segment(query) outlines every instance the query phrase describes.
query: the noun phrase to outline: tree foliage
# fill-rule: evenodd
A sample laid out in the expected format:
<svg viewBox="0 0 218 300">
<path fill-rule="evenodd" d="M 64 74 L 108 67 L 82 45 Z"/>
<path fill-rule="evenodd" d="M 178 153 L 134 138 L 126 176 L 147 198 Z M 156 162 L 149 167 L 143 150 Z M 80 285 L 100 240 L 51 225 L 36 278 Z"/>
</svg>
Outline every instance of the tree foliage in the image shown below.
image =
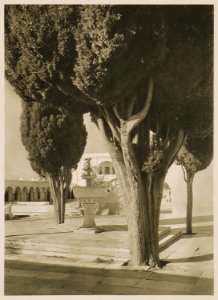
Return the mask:
<svg viewBox="0 0 218 300">
<path fill-rule="evenodd" d="M 130 6 L 84 6 L 81 10 L 79 24 L 75 36 L 77 47 L 78 56 L 75 68 L 75 78 L 73 82 L 79 89 L 88 95 L 93 101 L 101 103 L 106 106 L 111 106 L 124 100 L 146 76 L 150 71 L 162 61 L 166 51 L 165 44 L 166 41 L 162 15 L 160 6 Z"/>
<path fill-rule="evenodd" d="M 69 110 L 72 106 L 72 96 L 65 95 L 59 87 L 62 81 L 69 78 L 74 67 L 76 57 L 75 46 L 73 35 L 77 18 L 77 6 L 70 6 L 29 5 L 14 5 L 5 7 L 5 24 L 6 70 L 6 77 L 24 101 L 37 101 L 42 102 L 44 101 L 64 106 Z M 74 100 L 72 109 L 76 112 L 82 112 L 87 111 L 87 107 L 78 104 Z"/>
<path fill-rule="evenodd" d="M 206 6 L 200 5 L 196 6 L 188 5 L 180 6 L 169 6 L 165 7 L 165 13 L 167 20 L 167 41 L 166 46 L 168 50 L 166 57 L 162 65 L 155 74 L 156 82 L 155 80 L 156 87 L 155 91 L 154 102 L 158 104 L 158 109 L 155 105 L 155 116 L 174 124 L 173 127 L 183 127 L 192 137 L 200 137 L 208 135 L 212 132 L 213 122 L 213 10 L 212 6 Z"/>
<path fill-rule="evenodd" d="M 44 176 L 48 173 L 58 176 L 60 168 L 65 166 L 71 169 L 76 169 L 79 161 L 84 151 L 86 143 L 86 138 L 87 134 L 83 122 L 82 116 L 76 118 L 69 115 L 67 111 L 62 108 L 54 107 L 48 104 L 42 104 L 35 102 L 28 103 L 23 103 L 23 112 L 21 118 L 21 133 L 22 141 L 28 153 L 31 164 L 33 168 L 39 175 Z"/>
<path fill-rule="evenodd" d="M 187 172 L 194 174 L 198 172 L 207 168 L 211 162 L 213 158 L 213 135 L 208 135 L 207 137 L 203 138 L 196 138 L 188 139 L 185 143 L 181 148 L 178 154 L 176 159 L 177 163 L 185 168 Z"/>
</svg>

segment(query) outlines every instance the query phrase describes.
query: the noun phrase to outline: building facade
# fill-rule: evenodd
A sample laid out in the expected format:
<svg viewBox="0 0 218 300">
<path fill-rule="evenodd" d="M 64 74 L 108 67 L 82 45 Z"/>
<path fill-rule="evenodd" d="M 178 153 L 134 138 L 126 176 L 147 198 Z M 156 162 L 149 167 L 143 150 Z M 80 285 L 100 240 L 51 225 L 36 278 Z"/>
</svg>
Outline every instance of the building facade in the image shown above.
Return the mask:
<svg viewBox="0 0 218 300">
<path fill-rule="evenodd" d="M 77 168 L 73 173 L 72 180 L 72 186 L 86 186 L 86 180 L 84 177 L 84 165 L 86 164 L 86 160 L 90 158 L 90 162 L 92 169 L 92 177 L 93 175 L 92 181 L 93 179 L 92 185 L 96 186 L 100 185 L 105 182 L 110 181 L 116 178 L 115 172 L 110 155 L 108 154 L 110 153 L 87 153 L 82 156 Z"/>
<path fill-rule="evenodd" d="M 87 182 L 84 173 L 84 165 L 87 159 L 90 159 L 90 164 L 92 168 L 92 186 L 98 187 L 102 185 L 106 187 L 112 185 L 116 182 L 116 177 L 114 168 L 109 153 L 85 153 L 82 157 L 78 165 L 78 167 L 73 173 L 71 187 L 69 192 L 68 199 L 73 199 L 73 189 L 77 186 L 87 186 Z M 172 214 L 176 217 L 186 217 L 187 188 L 183 178 L 183 174 L 180 166 L 172 165 L 166 177 L 165 187 L 163 192 L 162 207 L 167 210 L 172 209 Z M 5 180 L 5 202 L 14 201 L 47 201 L 52 202 L 50 189 L 47 182 L 38 180 L 33 181 L 29 180 Z M 213 168 L 211 164 L 207 169 L 196 174 L 193 184 L 193 216 L 213 215 Z M 113 200 L 115 202 L 115 195 Z"/>
<path fill-rule="evenodd" d="M 52 203 L 52 199 L 51 192 L 49 185 L 47 181 L 35 180 L 5 180 L 5 201 L 6 203 L 11 202 L 28 202 L 26 201 L 35 202 L 44 201 Z M 73 193 L 71 188 L 68 195 L 69 200 L 73 197 Z"/>
</svg>

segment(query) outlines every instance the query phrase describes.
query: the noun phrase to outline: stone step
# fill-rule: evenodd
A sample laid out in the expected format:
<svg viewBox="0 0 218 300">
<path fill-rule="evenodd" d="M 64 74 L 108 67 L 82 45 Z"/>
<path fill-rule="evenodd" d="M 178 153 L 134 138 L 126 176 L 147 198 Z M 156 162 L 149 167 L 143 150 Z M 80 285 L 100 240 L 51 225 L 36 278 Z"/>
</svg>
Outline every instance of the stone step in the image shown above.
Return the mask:
<svg viewBox="0 0 218 300">
<path fill-rule="evenodd" d="M 113 268 L 114 267 L 121 267 L 126 260 L 117 260 L 119 259 L 114 260 L 110 258 L 97 258 L 95 257 L 90 260 L 88 259 L 82 259 L 78 257 L 73 258 L 63 257 L 51 257 L 53 256 L 48 257 L 43 255 L 26 253 L 27 254 L 20 256 L 22 255 L 16 254 L 7 254 L 6 258 L 6 262 L 9 261 L 21 262 L 19 261 L 28 262 L 33 262 L 31 263 L 39 262 L 43 264 L 60 265 L 69 267 L 70 266 L 76 267 L 95 268 L 104 268 L 109 265 Z"/>
<path fill-rule="evenodd" d="M 54 256 L 58 255 L 59 256 L 72 257 L 72 254 L 79 256 L 83 255 L 86 256 L 100 256 L 121 257 L 125 257 L 125 258 L 129 256 L 129 249 L 121 247 L 112 247 L 105 245 L 94 245 L 90 246 L 89 244 L 85 244 L 81 245 L 80 244 L 70 245 L 66 244 L 64 245 L 56 243 L 36 242 L 30 242 L 30 241 L 23 243 L 17 242 L 6 242 L 6 253 L 12 253 L 13 251 L 17 253 L 24 251 L 32 251 L 39 252 L 43 253 L 48 256 Z"/>
<path fill-rule="evenodd" d="M 42 215 L 50 213 L 53 211 L 53 206 L 48 204 L 50 203 L 48 202 L 44 202 L 40 201 L 42 202 L 17 202 L 11 203 L 11 212 L 13 216 L 26 215 Z"/>
<path fill-rule="evenodd" d="M 24 257 L 27 255 L 35 255 L 44 257 L 61 258 L 73 259 L 84 260 L 91 262 L 93 262 L 97 259 L 107 260 L 120 261 L 124 261 L 128 260 L 129 256 L 130 255 L 125 255 L 123 254 L 118 256 L 106 254 L 102 255 L 100 252 L 99 256 L 97 253 L 93 254 L 75 253 L 59 252 L 58 250 L 57 252 L 51 251 L 45 251 L 33 249 L 20 248 L 13 248 L 9 249 L 9 247 L 6 252 L 6 254 L 5 258 L 7 259 L 7 255 L 19 255 L 20 257 Z"/>
<path fill-rule="evenodd" d="M 159 241 L 160 241 L 168 235 L 170 234 L 171 230 L 171 228 L 169 227 L 164 227 L 166 226 L 160 228 L 159 237 Z"/>
<path fill-rule="evenodd" d="M 178 230 L 178 231 L 172 234 L 173 233 L 171 233 L 167 235 L 161 240 L 159 244 L 159 248 L 160 252 L 161 252 L 167 248 L 175 242 L 180 238 L 182 234 L 182 230 Z"/>
<path fill-rule="evenodd" d="M 101 239 L 97 240 L 85 240 L 85 234 L 81 239 L 81 234 L 77 233 L 75 236 L 74 242 L 60 243 L 49 240 L 40 241 L 40 237 L 34 239 L 36 240 L 18 238 L 15 240 L 11 238 L 6 239 L 5 244 L 6 249 L 5 254 L 10 256 L 13 255 L 18 255 L 21 257 L 27 255 L 32 255 L 63 258 L 84 260 L 93 261 L 97 259 L 119 261 L 124 261 L 128 260 L 129 256 L 129 249 L 127 243 L 127 241 L 123 240 L 123 244 L 118 240 L 113 240 L 113 242 L 103 242 Z M 164 250 L 179 238 L 181 234 L 181 231 L 179 231 L 174 234 L 170 234 L 170 227 L 161 227 L 160 230 L 160 251 Z"/>
</svg>

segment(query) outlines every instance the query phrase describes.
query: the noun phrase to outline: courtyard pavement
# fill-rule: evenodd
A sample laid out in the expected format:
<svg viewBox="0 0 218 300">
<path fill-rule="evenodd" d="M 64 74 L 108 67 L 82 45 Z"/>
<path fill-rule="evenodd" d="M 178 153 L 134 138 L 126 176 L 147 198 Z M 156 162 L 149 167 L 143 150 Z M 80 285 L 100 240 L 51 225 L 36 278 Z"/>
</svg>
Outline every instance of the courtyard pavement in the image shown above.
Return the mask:
<svg viewBox="0 0 218 300">
<path fill-rule="evenodd" d="M 79 260 L 75 258 L 51 257 L 24 254 L 20 255 L 10 254 L 5 254 L 5 295 L 210 295 L 214 295 L 213 272 L 213 221 L 211 216 L 193 217 L 193 235 L 188 236 L 183 234 L 180 239 L 160 253 L 161 258 L 169 262 L 163 269 L 148 269 L 144 267 L 136 268 L 126 267 L 117 261 L 96 260 L 91 262 L 85 259 Z M 6 239 L 31 238 L 39 237 L 49 241 L 51 237 L 61 244 L 69 240 L 73 243 L 78 243 L 88 236 L 90 240 L 97 236 L 97 244 L 105 243 L 107 238 L 117 242 L 126 243 L 125 218 L 118 216 L 97 216 L 96 221 L 97 225 L 102 226 L 107 230 L 104 234 L 73 234 L 82 223 L 82 217 L 67 216 L 65 225 L 56 225 L 52 215 L 22 218 L 5 222 L 5 233 Z M 185 229 L 185 218 L 174 218 L 170 215 L 161 215 L 160 226 L 171 226 L 172 230 Z"/>
</svg>

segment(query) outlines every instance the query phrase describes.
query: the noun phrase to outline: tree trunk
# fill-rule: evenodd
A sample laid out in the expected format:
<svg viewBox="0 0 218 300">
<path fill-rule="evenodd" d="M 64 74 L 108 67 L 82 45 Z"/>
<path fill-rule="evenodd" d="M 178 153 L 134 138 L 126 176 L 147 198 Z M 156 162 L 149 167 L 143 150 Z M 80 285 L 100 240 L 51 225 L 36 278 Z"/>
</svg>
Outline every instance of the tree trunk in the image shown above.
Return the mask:
<svg viewBox="0 0 218 300">
<path fill-rule="evenodd" d="M 128 178 L 128 182 L 130 185 L 130 201 L 126 203 L 126 207 L 128 211 L 127 219 L 128 227 L 129 238 L 130 256 L 130 260 L 129 264 L 132 265 L 138 265 L 138 266 L 149 263 L 149 254 L 151 251 L 151 247 L 149 237 L 149 225 L 148 220 L 146 217 L 146 205 L 144 189 L 141 184 L 137 185 L 133 176 L 130 178 Z"/>
<path fill-rule="evenodd" d="M 158 262 L 158 266 L 162 266 L 162 264 L 159 259 L 159 228 L 160 210 L 162 197 L 164 184 L 165 179 L 166 175 L 166 172 L 162 172 L 154 175 L 152 181 L 152 188 L 151 193 L 153 205 L 153 227 L 154 239 L 152 242 L 154 250 L 153 251 L 154 257 L 154 261 Z"/>
<path fill-rule="evenodd" d="M 149 263 L 149 257 L 152 250 L 150 241 L 149 236 L 149 224 L 147 216 L 148 210 L 146 195 L 141 176 L 141 171 L 136 158 L 132 144 L 131 144 L 127 126 L 127 122 L 123 121 L 121 125 L 121 144 L 123 155 L 124 163 L 126 171 L 126 176 L 125 180 L 129 187 L 129 195 L 130 199 L 126 202 L 126 206 L 128 211 L 127 219 L 129 236 L 130 256 L 130 265 L 140 265 Z"/>
<path fill-rule="evenodd" d="M 56 220 L 58 224 L 63 224 L 65 221 L 65 206 L 69 189 L 69 187 L 71 179 L 71 170 L 67 169 L 63 170 L 63 174 L 61 174 L 60 178 L 55 177 L 50 174 L 47 175 L 48 177 L 50 187 L 53 200 L 54 210 Z"/>
<path fill-rule="evenodd" d="M 125 204 L 129 238 L 130 256 L 129 265 L 138 266 L 144 265 L 155 266 L 162 266 L 159 256 L 159 222 L 160 208 L 162 196 L 163 186 L 165 178 L 165 173 L 157 174 L 154 176 L 142 176 L 140 169 L 138 171 L 138 177 L 136 177 L 136 171 L 137 161 L 128 169 L 128 176 L 124 173 L 119 173 L 118 181 L 123 183 L 121 185 L 125 199 Z M 124 162 L 127 158 L 127 152 L 125 156 Z M 117 173 L 117 165 L 114 164 Z M 133 158 L 131 162 L 134 162 Z"/>
<path fill-rule="evenodd" d="M 128 212 L 127 217 L 129 236 L 130 258 L 130 265 L 144 265 L 163 267 L 159 257 L 159 225 L 160 209 L 165 177 L 168 169 L 180 147 L 182 144 L 184 135 L 182 131 L 173 141 L 168 148 L 160 169 L 150 174 L 142 172 L 140 162 L 134 150 L 133 145 L 125 131 L 125 120 L 121 127 L 121 144 L 124 163 L 126 172 L 122 176 L 124 181 L 128 187 L 129 200 L 125 204 Z"/>
<path fill-rule="evenodd" d="M 65 219 L 65 206 L 67 198 L 66 196 L 65 198 L 64 191 L 64 186 L 63 182 L 61 182 L 60 189 L 60 211 L 61 209 L 60 217 L 60 221 L 59 225 L 60 224 L 64 223 Z"/>
<path fill-rule="evenodd" d="M 192 234 L 192 217 L 193 199 L 193 184 L 194 174 L 190 172 L 187 171 L 187 203 L 186 220 L 186 233 L 188 234 Z"/>
</svg>

